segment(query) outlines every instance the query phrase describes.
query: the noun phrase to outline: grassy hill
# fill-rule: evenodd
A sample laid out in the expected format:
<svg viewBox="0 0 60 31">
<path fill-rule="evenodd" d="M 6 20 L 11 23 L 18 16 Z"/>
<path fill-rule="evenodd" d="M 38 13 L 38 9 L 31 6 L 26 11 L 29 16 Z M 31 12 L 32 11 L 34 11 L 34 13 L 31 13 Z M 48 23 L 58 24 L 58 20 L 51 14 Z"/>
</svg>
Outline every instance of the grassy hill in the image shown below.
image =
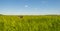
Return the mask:
<svg viewBox="0 0 60 31">
<path fill-rule="evenodd" d="M 0 19 L 0 31 L 60 31 L 60 15 L 47 15 L 43 16 L 45 15 L 37 16 L 23 16 L 23 18 L 20 18 L 20 16 L 8 16 L 4 15 L 3 17 L 1 14 Z"/>
</svg>

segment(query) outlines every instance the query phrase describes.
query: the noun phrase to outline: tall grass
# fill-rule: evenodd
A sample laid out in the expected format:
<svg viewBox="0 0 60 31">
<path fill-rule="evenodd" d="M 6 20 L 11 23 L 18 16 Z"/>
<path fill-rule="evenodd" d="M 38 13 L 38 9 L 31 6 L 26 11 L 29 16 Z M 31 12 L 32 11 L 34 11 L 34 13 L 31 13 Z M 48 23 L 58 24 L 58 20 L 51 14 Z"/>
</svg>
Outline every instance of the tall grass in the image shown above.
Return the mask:
<svg viewBox="0 0 60 31">
<path fill-rule="evenodd" d="M 60 31 L 60 16 L 51 16 L 53 15 L 47 16 L 48 15 L 44 16 L 23 16 L 23 18 L 21 18 L 17 16 L 0 16 L 0 31 Z"/>
</svg>

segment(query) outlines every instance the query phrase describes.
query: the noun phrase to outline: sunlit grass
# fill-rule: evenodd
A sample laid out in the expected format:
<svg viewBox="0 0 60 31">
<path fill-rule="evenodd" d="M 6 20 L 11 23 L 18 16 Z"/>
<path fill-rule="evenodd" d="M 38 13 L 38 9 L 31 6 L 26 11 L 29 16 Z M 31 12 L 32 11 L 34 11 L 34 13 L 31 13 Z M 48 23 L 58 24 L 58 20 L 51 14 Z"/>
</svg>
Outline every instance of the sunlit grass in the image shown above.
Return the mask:
<svg viewBox="0 0 60 31">
<path fill-rule="evenodd" d="M 53 15 L 47 16 L 48 15 L 44 16 L 23 16 L 23 18 L 21 18 L 17 16 L 0 16 L 0 31 L 60 31 L 60 16 L 51 16 Z"/>
</svg>

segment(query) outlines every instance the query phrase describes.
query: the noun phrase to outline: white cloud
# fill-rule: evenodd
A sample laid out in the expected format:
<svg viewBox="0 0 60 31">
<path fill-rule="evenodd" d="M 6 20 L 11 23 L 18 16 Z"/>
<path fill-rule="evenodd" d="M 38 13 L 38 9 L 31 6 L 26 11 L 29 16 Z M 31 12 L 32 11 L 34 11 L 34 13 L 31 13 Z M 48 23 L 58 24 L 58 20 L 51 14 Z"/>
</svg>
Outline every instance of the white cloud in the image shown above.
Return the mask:
<svg viewBox="0 0 60 31">
<path fill-rule="evenodd" d="M 27 5 L 25 5 L 25 7 L 30 7 Z"/>
</svg>

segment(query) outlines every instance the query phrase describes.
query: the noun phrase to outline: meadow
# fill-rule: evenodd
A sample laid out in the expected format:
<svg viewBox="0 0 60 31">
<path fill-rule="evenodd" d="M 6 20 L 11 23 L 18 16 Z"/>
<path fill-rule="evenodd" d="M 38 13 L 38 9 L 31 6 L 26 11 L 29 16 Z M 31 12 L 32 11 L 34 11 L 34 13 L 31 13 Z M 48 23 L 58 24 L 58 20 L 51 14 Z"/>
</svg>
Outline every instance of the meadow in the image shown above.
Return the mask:
<svg viewBox="0 0 60 31">
<path fill-rule="evenodd" d="M 9 16 L 5 15 L 0 15 L 0 31 L 60 31 L 60 15 L 38 15 L 34 16 L 36 15 L 32 16 L 33 15 L 27 16 L 28 15 L 24 16 L 22 17 L 24 18 L 20 18 L 20 16 L 11 16 L 7 15 Z"/>
</svg>

